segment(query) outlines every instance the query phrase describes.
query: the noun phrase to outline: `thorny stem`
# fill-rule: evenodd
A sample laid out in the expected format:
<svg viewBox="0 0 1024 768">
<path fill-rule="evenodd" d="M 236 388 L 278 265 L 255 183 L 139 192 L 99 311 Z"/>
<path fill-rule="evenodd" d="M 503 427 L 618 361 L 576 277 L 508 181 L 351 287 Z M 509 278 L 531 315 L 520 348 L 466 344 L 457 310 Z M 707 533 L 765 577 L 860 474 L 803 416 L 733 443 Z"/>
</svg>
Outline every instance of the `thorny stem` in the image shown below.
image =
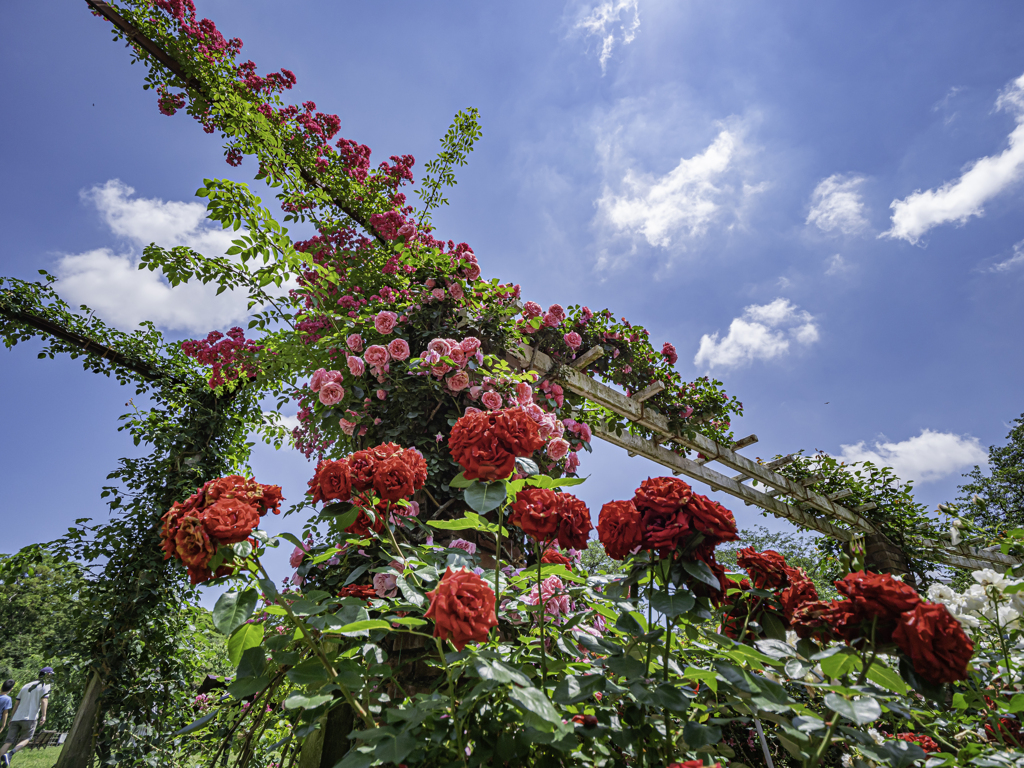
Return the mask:
<svg viewBox="0 0 1024 768">
<path fill-rule="evenodd" d="M 649 581 L 647 589 L 648 608 L 647 625 L 648 634 L 652 631 L 651 626 L 653 618 L 653 607 L 652 603 L 654 580 L 654 563 L 652 562 L 649 568 Z M 653 643 L 650 638 L 647 643 L 646 666 L 645 676 L 649 678 Z"/>
<path fill-rule="evenodd" d="M 463 738 L 462 728 L 457 717 L 455 692 L 451 669 L 446 658 L 442 641 L 438 638 L 434 638 L 435 642 L 440 658 L 445 670 L 449 691 L 449 696 L 451 703 L 451 720 L 455 727 L 458 750 L 464 766 L 466 763 L 466 758 L 465 749 L 463 745 Z"/>
<path fill-rule="evenodd" d="M 540 645 L 542 676 L 543 685 L 546 686 L 546 677 L 547 673 L 546 664 L 545 633 L 545 619 L 546 605 L 543 597 L 542 588 L 542 559 L 543 545 L 539 540 L 535 539 L 537 563 L 537 567 L 538 605 L 541 607 L 539 620 L 540 636 Z"/>
<path fill-rule="evenodd" d="M 810 765 L 815 766 L 819 764 L 820 759 L 827 748 L 831 743 L 832 734 L 839 717 L 839 714 L 835 714 L 832 720 L 829 724 L 825 735 L 815 752 Z"/>
<path fill-rule="evenodd" d="M 495 560 L 495 619 L 497 622 L 500 603 L 500 585 L 502 533 L 503 519 L 503 505 L 499 505 L 497 513 L 497 524 Z"/>
</svg>

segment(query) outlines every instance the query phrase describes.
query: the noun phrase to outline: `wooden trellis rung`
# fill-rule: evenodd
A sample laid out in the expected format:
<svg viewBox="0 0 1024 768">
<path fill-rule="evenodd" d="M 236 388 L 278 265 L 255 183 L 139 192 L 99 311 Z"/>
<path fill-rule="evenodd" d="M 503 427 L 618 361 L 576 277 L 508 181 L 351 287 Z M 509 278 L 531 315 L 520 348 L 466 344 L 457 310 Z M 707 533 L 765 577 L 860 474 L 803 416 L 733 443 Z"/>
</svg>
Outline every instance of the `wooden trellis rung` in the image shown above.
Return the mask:
<svg viewBox="0 0 1024 768">
<path fill-rule="evenodd" d="M 571 362 L 570 365 L 577 370 L 582 370 L 591 363 L 604 355 L 604 349 L 600 346 L 595 346 Z"/>
<path fill-rule="evenodd" d="M 643 390 L 633 395 L 631 399 L 637 402 L 643 402 L 664 390 L 666 388 L 664 382 L 657 380 Z"/>
<path fill-rule="evenodd" d="M 873 502 L 865 503 L 854 508 L 856 512 L 861 513 L 872 510 L 877 508 L 877 504 Z"/>
<path fill-rule="evenodd" d="M 757 435 L 750 435 L 735 442 L 730 446 L 731 450 L 736 451 L 753 444 L 757 443 L 758 439 Z"/>
</svg>

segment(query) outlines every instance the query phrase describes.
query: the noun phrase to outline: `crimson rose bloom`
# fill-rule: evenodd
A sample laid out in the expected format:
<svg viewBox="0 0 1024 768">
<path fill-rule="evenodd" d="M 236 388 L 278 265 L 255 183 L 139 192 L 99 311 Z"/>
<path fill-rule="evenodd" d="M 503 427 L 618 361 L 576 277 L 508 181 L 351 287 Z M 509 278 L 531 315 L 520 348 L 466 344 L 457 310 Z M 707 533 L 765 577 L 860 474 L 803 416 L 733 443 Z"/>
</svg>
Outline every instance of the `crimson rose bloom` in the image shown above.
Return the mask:
<svg viewBox="0 0 1024 768">
<path fill-rule="evenodd" d="M 892 637 L 900 649 L 910 658 L 917 673 L 930 682 L 940 684 L 967 679 L 967 665 L 973 653 L 974 647 L 959 623 L 942 604 L 919 602 L 914 608 L 901 616 Z"/>
<path fill-rule="evenodd" d="M 426 481 L 428 476 L 428 468 L 424 457 L 419 451 L 414 449 L 405 449 L 402 453 L 403 460 L 407 463 L 413 475 L 415 490 L 422 488 Z"/>
<path fill-rule="evenodd" d="M 339 593 L 339 597 L 354 597 L 364 599 L 368 601 L 376 596 L 375 588 L 371 585 L 353 585 L 344 586 Z"/>
<path fill-rule="evenodd" d="M 916 743 L 927 753 L 937 752 L 940 751 L 938 743 L 932 738 L 925 734 L 917 734 L 912 732 L 896 733 L 894 738 L 905 741 L 909 743 Z"/>
<path fill-rule="evenodd" d="M 665 514 L 671 514 L 687 503 L 692 495 L 692 490 L 688 484 L 674 477 L 658 477 L 645 479 L 636 491 L 633 500 L 634 505 L 642 512 L 653 511 Z"/>
<path fill-rule="evenodd" d="M 681 763 L 677 762 L 669 764 L 668 768 L 704 768 L 703 760 L 696 760 L 685 761 Z M 716 762 L 713 766 L 709 766 L 706 768 L 722 768 L 720 763 Z"/>
<path fill-rule="evenodd" d="M 495 414 L 494 433 L 505 449 L 514 455 L 526 457 L 545 446 L 545 441 L 539 434 L 536 422 L 523 410 L 515 408 L 501 411 Z"/>
<path fill-rule="evenodd" d="M 368 535 L 371 530 L 379 532 L 383 529 L 384 521 L 384 514 L 378 509 L 375 510 L 375 519 L 371 522 L 369 515 L 362 509 L 360 509 L 355 521 L 345 529 L 346 533 L 361 537 Z"/>
<path fill-rule="evenodd" d="M 280 506 L 284 499 L 281 487 L 276 485 L 261 485 L 263 493 L 259 501 L 262 506 L 261 516 L 272 510 L 276 514 L 280 514 Z"/>
<path fill-rule="evenodd" d="M 374 471 L 378 460 L 369 450 L 362 450 L 354 453 L 347 459 L 351 484 L 352 488 L 359 491 L 366 491 L 372 487 Z"/>
<path fill-rule="evenodd" d="M 819 596 L 813 582 L 808 578 L 803 570 L 798 568 L 786 567 L 789 586 L 777 595 L 787 623 L 791 623 L 793 616 L 797 609 L 807 603 L 819 601 Z"/>
<path fill-rule="evenodd" d="M 379 462 L 387 459 L 394 455 L 402 452 L 402 448 L 396 444 L 390 442 L 381 444 L 367 450 L 374 459 Z"/>
<path fill-rule="evenodd" d="M 650 508 L 641 510 L 644 534 L 642 542 L 645 549 L 656 550 L 661 558 L 669 557 L 676 548 L 680 540 L 692 533 L 689 516 L 685 507 L 666 512 L 658 509 Z"/>
<path fill-rule="evenodd" d="M 829 614 L 829 622 L 836 633 L 849 643 L 859 637 L 870 638 L 874 621 L 874 643 L 879 644 L 891 643 L 893 633 L 902 613 L 913 609 L 921 600 L 914 588 L 895 579 L 889 574 L 876 574 L 862 571 L 847 575 L 844 579 L 835 582 L 837 588 L 849 600 L 833 602 Z"/>
<path fill-rule="evenodd" d="M 413 469 L 402 453 L 391 457 L 377 464 L 374 470 L 373 486 L 378 496 L 385 501 L 395 501 L 412 495 L 415 490 L 415 475 Z"/>
<path fill-rule="evenodd" d="M 584 502 L 570 494 L 559 492 L 558 496 L 561 504 L 560 515 L 561 519 L 557 535 L 559 544 L 562 548 L 581 550 L 586 548 L 592 526 L 589 509 Z"/>
<path fill-rule="evenodd" d="M 739 551 L 737 564 L 749 574 L 756 589 L 769 590 L 775 590 L 788 586 L 789 580 L 788 571 L 789 569 L 784 557 L 777 552 L 770 550 L 759 553 L 751 548 L 744 548 Z"/>
<path fill-rule="evenodd" d="M 598 537 L 608 556 L 616 560 L 625 560 L 633 550 L 641 544 L 644 534 L 640 512 L 636 508 L 632 501 L 613 501 L 603 505 L 599 516 Z"/>
<path fill-rule="evenodd" d="M 701 533 L 716 546 L 721 543 L 739 539 L 737 528 L 732 512 L 720 504 L 709 499 L 705 496 L 694 494 L 690 499 L 687 510 L 692 520 L 691 524 L 695 530 Z"/>
<path fill-rule="evenodd" d="M 161 549 L 165 552 L 164 560 L 176 556 L 176 537 L 181 519 L 187 515 L 195 513 L 198 494 L 193 494 L 185 503 L 175 502 L 169 511 L 162 516 L 161 537 Z"/>
<path fill-rule="evenodd" d="M 553 539 L 558 531 L 562 520 L 560 499 L 557 493 L 550 489 L 530 487 L 518 493 L 515 501 L 511 506 L 510 522 L 523 530 L 525 534 L 539 541 L 545 542 Z"/>
<path fill-rule="evenodd" d="M 572 568 L 572 563 L 570 559 L 558 551 L 550 548 L 545 550 L 540 561 L 545 564 L 560 564 L 571 570 Z"/>
<path fill-rule="evenodd" d="M 313 502 L 336 500 L 346 501 L 352 497 L 352 482 L 348 462 L 344 460 L 333 461 L 325 460 L 318 465 L 314 478 L 309 481 L 309 487 Z"/>
<path fill-rule="evenodd" d="M 467 569 L 453 570 L 449 567 L 435 590 L 427 593 L 431 605 L 424 617 L 435 621 L 434 636 L 444 640 L 450 639 L 460 653 L 468 642 L 485 642 L 492 627 L 497 625 L 495 614 L 495 596 L 493 590 L 477 575 Z"/>
<path fill-rule="evenodd" d="M 821 642 L 829 641 L 833 637 L 829 623 L 831 605 L 820 600 L 814 600 L 801 603 L 793 611 L 792 615 L 786 614 L 791 627 L 801 639 L 812 638 Z"/>
<path fill-rule="evenodd" d="M 486 481 L 502 479 L 511 474 L 515 465 L 515 456 L 504 447 L 494 432 L 497 419 L 496 414 L 491 412 L 480 412 L 463 415 L 456 423 L 449 436 L 449 449 L 453 458 L 463 467 L 464 475 L 467 479 L 480 479 Z"/>
<path fill-rule="evenodd" d="M 188 568 L 205 568 L 216 550 L 216 544 L 211 540 L 201 519 L 197 516 L 189 515 L 180 519 L 175 537 L 175 550 L 177 555 Z"/>
<path fill-rule="evenodd" d="M 232 544 L 240 542 L 248 538 L 254 528 L 259 525 L 259 514 L 257 508 L 239 498 L 222 497 L 203 511 L 201 517 L 209 537 L 218 544 Z"/>
</svg>

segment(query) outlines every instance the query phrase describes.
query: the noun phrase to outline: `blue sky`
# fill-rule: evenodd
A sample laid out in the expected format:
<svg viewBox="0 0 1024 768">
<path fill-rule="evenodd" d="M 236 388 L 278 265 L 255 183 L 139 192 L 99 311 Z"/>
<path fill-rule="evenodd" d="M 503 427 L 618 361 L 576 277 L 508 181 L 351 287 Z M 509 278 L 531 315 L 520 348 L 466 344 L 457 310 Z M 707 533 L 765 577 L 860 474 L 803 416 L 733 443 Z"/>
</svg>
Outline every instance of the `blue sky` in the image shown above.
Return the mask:
<svg viewBox="0 0 1024 768">
<path fill-rule="evenodd" d="M 712 372 L 747 408 L 735 433 L 760 435 L 751 457 L 803 449 L 890 462 L 905 477 L 918 479 L 918 498 L 932 506 L 953 495 L 961 473 L 980 461 L 1023 409 L 1020 329 L 1024 323 L 1024 184 L 1024 6 L 1007 2 L 806 3 L 601 1 L 433 4 L 211 0 L 196 4 L 265 71 L 286 66 L 299 77 L 290 97 L 342 116 L 342 135 L 370 145 L 377 161 L 401 152 L 429 160 L 456 110 L 472 105 L 481 110 L 484 135 L 437 222 L 441 236 L 471 243 L 486 274 L 521 283 L 529 300 L 610 308 L 677 346 L 684 377 Z M 176 338 L 197 336 L 240 320 L 238 304 L 191 288 L 176 294 L 131 267 L 148 241 L 217 252 L 225 238 L 204 225 L 193 195 L 205 176 L 250 181 L 254 168 L 226 166 L 219 143 L 185 116 L 163 117 L 124 50 L 82 4 L 6 4 L 0 14 L 5 119 L 0 125 L 5 184 L 0 192 L 5 274 L 29 279 L 42 267 L 61 275 L 60 291 L 122 328 L 150 316 Z M 0 465 L 8 499 L 1 551 L 57 536 L 77 517 L 105 515 L 98 490 L 119 457 L 137 450 L 115 428 L 131 393 L 67 360 L 39 361 L 27 345 L 0 353 L 4 435 Z M 656 466 L 599 444 L 582 469 L 594 475 L 581 494 L 596 513 L 603 501 L 626 497 Z M 299 495 L 312 468 L 297 454 L 259 448 L 253 463 L 257 478 Z M 762 521 L 750 508 L 731 503 L 742 526 Z"/>
</svg>

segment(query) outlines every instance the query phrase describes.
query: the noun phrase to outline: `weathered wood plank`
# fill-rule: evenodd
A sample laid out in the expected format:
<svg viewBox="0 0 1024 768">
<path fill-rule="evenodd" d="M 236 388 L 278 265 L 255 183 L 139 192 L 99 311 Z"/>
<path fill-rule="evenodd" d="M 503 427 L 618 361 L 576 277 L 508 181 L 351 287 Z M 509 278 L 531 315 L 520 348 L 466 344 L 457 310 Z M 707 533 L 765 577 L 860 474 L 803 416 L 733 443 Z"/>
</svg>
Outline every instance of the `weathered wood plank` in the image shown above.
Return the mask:
<svg viewBox="0 0 1024 768">
<path fill-rule="evenodd" d="M 750 445 L 757 443 L 758 439 L 757 435 L 749 435 L 733 443 L 730 447 L 733 451 L 739 450 Z"/>
<path fill-rule="evenodd" d="M 664 390 L 666 388 L 664 382 L 657 380 L 643 390 L 633 395 L 631 399 L 637 402 L 643 402 Z"/>
<path fill-rule="evenodd" d="M 599 358 L 603 356 L 605 350 L 600 346 L 594 346 L 571 362 L 571 366 L 578 370 L 582 370 Z"/>
</svg>

